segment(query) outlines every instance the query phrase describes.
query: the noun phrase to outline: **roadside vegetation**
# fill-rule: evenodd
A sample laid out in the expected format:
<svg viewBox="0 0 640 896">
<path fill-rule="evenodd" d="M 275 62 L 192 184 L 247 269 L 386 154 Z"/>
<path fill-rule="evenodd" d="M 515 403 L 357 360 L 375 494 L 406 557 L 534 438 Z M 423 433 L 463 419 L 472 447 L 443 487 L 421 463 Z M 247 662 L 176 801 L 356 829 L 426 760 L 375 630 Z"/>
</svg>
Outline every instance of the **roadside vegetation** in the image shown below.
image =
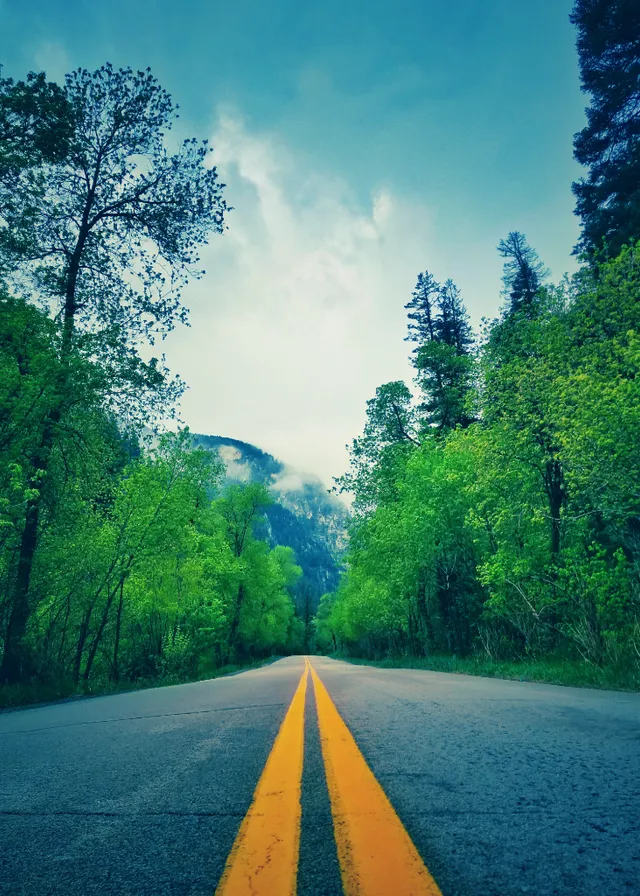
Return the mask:
<svg viewBox="0 0 640 896">
<path fill-rule="evenodd" d="M 549 657 L 538 659 L 518 659 L 513 661 L 495 660 L 480 654 L 461 657 L 449 654 L 441 655 L 433 654 L 427 657 L 388 657 L 382 660 L 370 660 L 345 656 L 335 658 L 345 660 L 353 664 L 392 669 L 410 669 L 511 680 L 522 682 L 533 682 L 575 687 L 611 690 L 640 691 L 640 676 L 637 669 L 630 667 L 622 670 L 609 666 L 598 667 L 583 661 Z"/>
<path fill-rule="evenodd" d="M 291 592 L 300 574 L 291 549 L 270 546 L 255 534 L 271 497 L 260 484 L 221 489 L 222 469 L 211 452 L 195 449 L 188 431 L 162 435 L 157 422 L 172 417 L 184 384 L 169 373 L 155 347 L 164 334 L 187 319 L 180 292 L 189 280 L 199 276 L 198 248 L 223 232 L 228 211 L 207 142 L 171 140 L 177 107 L 148 71 L 117 70 L 108 64 L 94 72 L 74 71 L 63 86 L 48 82 L 44 73 L 29 75 L 24 81 L 0 80 L 0 704 L 208 676 L 226 668 L 300 647 L 304 626 L 295 616 Z"/>
<path fill-rule="evenodd" d="M 205 677 L 277 654 L 311 651 L 308 620 L 297 617 L 292 596 L 301 573 L 291 549 L 270 546 L 261 536 L 270 495 L 261 484 L 222 486 L 222 470 L 212 452 L 195 448 L 187 430 L 163 435 L 160 422 L 173 418 L 184 384 L 168 370 L 157 347 L 165 334 L 188 319 L 181 292 L 201 272 L 197 253 L 208 240 L 222 238 L 229 212 L 207 142 L 172 138 L 177 108 L 152 75 L 105 65 L 96 71 L 75 70 L 61 87 L 37 72 L 20 81 L 0 77 L 0 705 Z M 322 599 L 314 624 L 316 650 L 367 660 L 610 686 L 636 687 L 640 676 L 640 137 L 637 125 L 640 23 L 630 0 L 577 0 L 574 11 L 583 87 L 590 96 L 587 127 L 575 138 L 575 155 L 588 172 L 574 187 L 582 228 L 579 272 L 555 285 L 523 233 L 512 231 L 498 245 L 504 265 L 503 312 L 474 334 L 458 287 L 422 271 L 407 305 L 414 381 L 382 384 L 368 404 L 365 431 L 352 445 L 350 469 L 337 486 L 354 498 L 349 550 L 340 587 Z"/>
<path fill-rule="evenodd" d="M 8 711 L 19 708 L 54 702 L 66 702 L 72 700 L 109 695 L 159 687 L 164 687 L 209 680 L 259 668 L 274 661 L 279 658 L 275 655 L 261 660 L 248 660 L 240 664 L 228 664 L 220 666 L 215 663 L 203 663 L 198 672 L 189 674 L 179 673 L 154 675 L 148 678 L 139 678 L 129 681 L 121 680 L 117 685 L 107 679 L 92 679 L 78 687 L 74 686 L 70 681 L 54 681 L 43 682 L 35 680 L 26 683 L 3 687 L 0 692 L 2 699 L 0 711 Z"/>
<path fill-rule="evenodd" d="M 606 686 L 637 687 L 640 683 L 640 223 L 640 134 L 637 125 L 640 23 L 634 3 L 578 0 L 574 10 L 583 87 L 590 96 L 587 127 L 575 138 L 575 156 L 589 171 L 574 187 L 582 226 L 579 273 L 553 286 L 539 257 L 521 232 L 510 232 L 497 248 L 504 261 L 503 307 L 499 318 L 486 322 L 480 335 L 472 331 L 460 291 L 450 279 L 440 284 L 429 271 L 421 272 L 407 307 L 415 382 L 382 384 L 368 405 L 365 432 L 352 443 L 350 471 L 338 481 L 338 488 L 353 495 L 354 511 L 346 573 L 337 592 L 323 597 L 315 623 L 321 649 L 384 663 Z"/>
</svg>

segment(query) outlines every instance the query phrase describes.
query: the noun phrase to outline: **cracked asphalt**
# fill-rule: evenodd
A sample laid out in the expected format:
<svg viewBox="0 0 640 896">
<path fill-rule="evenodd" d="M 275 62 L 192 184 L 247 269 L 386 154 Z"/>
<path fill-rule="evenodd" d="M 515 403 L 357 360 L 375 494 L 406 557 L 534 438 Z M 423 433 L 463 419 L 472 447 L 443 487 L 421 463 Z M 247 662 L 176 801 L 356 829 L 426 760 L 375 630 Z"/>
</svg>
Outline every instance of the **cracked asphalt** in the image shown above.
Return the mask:
<svg viewBox="0 0 640 896">
<path fill-rule="evenodd" d="M 614 896 L 640 893 L 640 695 L 585 690 L 407 670 L 382 670 L 313 657 L 314 666 L 445 896 L 581 896 L 593 892 Z M 292 657 L 262 668 L 223 679 L 59 704 L 0 714 L 0 894 L 212 894 L 303 669 L 303 658 Z M 342 893 L 312 692 L 308 688 L 298 893 L 327 896 Z"/>
</svg>

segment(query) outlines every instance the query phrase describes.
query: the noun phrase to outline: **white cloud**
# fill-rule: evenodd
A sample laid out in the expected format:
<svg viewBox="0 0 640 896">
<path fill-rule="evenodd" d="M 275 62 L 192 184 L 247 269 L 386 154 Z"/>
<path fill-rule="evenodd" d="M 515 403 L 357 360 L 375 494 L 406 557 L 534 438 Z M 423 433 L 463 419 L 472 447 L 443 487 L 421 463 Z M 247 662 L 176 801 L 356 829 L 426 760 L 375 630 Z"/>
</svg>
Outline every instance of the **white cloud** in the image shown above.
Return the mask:
<svg viewBox="0 0 640 896">
<path fill-rule="evenodd" d="M 236 113 L 223 112 L 213 138 L 214 160 L 228 186 L 228 200 L 235 208 L 228 218 L 229 230 L 213 239 L 205 254 L 207 275 L 184 296 L 191 310 L 192 328 L 169 336 L 166 355 L 173 370 L 180 373 L 191 386 L 183 401 L 183 417 L 193 431 L 239 438 L 255 444 L 297 468 L 317 473 L 328 483 L 346 467 L 345 444 L 362 430 L 366 401 L 384 381 L 409 377 L 403 306 L 415 284 L 415 276 L 431 256 L 429 209 L 406 202 L 385 188 L 374 192 L 369 209 L 359 208 L 341 179 L 316 169 L 272 135 L 252 133 Z"/>
<path fill-rule="evenodd" d="M 45 71 L 48 77 L 48 79 L 62 83 L 66 74 L 70 71 L 71 67 L 68 55 L 64 47 L 60 43 L 52 41 L 44 41 L 35 47 L 32 53 L 33 63 L 35 71 Z"/>
<path fill-rule="evenodd" d="M 231 478 L 244 482 L 250 481 L 251 477 L 251 470 L 248 464 L 243 462 L 241 451 L 230 445 L 220 445 L 217 450 L 219 455 L 226 467 L 227 473 Z"/>
<path fill-rule="evenodd" d="M 284 494 L 291 492 L 299 492 L 307 485 L 317 485 L 319 480 L 314 475 L 300 472 L 292 468 L 285 466 L 283 472 L 275 478 L 270 487 L 273 492 L 278 492 Z"/>
</svg>

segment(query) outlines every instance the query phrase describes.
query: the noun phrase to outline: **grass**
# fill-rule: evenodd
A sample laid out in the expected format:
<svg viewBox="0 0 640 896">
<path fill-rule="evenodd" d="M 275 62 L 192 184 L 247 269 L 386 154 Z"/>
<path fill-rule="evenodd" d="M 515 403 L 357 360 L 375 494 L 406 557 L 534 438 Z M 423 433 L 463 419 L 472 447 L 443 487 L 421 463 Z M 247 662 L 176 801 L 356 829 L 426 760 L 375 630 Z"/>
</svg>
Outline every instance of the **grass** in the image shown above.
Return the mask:
<svg viewBox="0 0 640 896">
<path fill-rule="evenodd" d="M 634 668 L 611 666 L 600 668 L 583 661 L 559 659 L 508 661 L 496 661 L 482 657 L 461 658 L 449 655 L 433 655 L 426 658 L 410 657 L 370 660 L 343 656 L 339 657 L 351 663 L 387 668 L 418 669 L 521 681 L 549 683 L 568 686 L 629 691 L 640 691 L 640 669 Z"/>
<path fill-rule="evenodd" d="M 0 687 L 0 709 L 11 709 L 42 704 L 156 688 L 212 679 L 234 674 L 263 666 L 273 662 L 279 657 L 270 657 L 244 664 L 230 664 L 219 667 L 205 667 L 197 675 L 182 677 L 173 675 L 149 679 L 141 679 L 134 682 L 123 681 L 116 685 L 103 681 L 83 683 L 76 686 L 69 682 L 45 683 L 38 682 Z"/>
</svg>

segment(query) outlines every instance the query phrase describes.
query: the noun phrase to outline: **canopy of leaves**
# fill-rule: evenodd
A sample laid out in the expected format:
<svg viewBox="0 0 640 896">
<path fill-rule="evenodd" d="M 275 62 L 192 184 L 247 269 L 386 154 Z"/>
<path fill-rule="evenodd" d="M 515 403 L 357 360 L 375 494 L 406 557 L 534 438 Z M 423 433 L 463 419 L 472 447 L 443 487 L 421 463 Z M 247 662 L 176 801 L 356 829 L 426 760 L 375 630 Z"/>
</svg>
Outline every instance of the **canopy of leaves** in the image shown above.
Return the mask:
<svg viewBox="0 0 640 896">
<path fill-rule="evenodd" d="M 46 163 L 54 163 L 62 161 L 68 153 L 74 125 L 72 110 L 63 89 L 54 83 L 46 81 L 45 73 L 28 73 L 26 81 L 0 78 L 0 182 L 3 191 L 16 191 L 18 176 L 23 172 Z M 4 205 L 0 202 L 0 215 Z M 1 191 L 0 196 L 8 195 Z"/>
<path fill-rule="evenodd" d="M 67 76 L 63 89 L 47 84 L 43 76 L 33 76 L 16 95 L 17 85 L 8 84 L 0 97 L 0 120 L 9 134 L 27 114 L 22 106 L 36 106 L 32 113 L 34 138 L 43 131 L 44 149 L 34 150 L 34 139 L 25 139 L 31 150 L 23 167 L 13 165 L 14 175 L 0 190 L 0 210 L 6 226 L 0 229 L 0 257 L 14 293 L 47 301 L 53 312 L 61 314 L 65 323 L 63 351 L 75 340 L 79 349 L 99 359 L 112 378 L 111 401 L 129 417 L 141 404 L 146 415 L 152 407 L 171 409 L 181 385 L 168 386 L 161 359 L 143 362 L 139 353 L 140 340 L 152 341 L 186 318 L 180 291 L 190 277 L 199 277 L 198 249 L 211 234 L 223 231 L 226 207 L 216 169 L 207 163 L 211 151 L 205 141 L 185 140 L 174 153 L 169 148 L 169 133 L 177 115 L 177 108 L 149 71 L 116 70 L 108 63 L 94 72 L 80 69 Z M 56 152 L 45 152 L 50 135 L 64 128 L 65 140 L 56 143 Z"/>
</svg>

